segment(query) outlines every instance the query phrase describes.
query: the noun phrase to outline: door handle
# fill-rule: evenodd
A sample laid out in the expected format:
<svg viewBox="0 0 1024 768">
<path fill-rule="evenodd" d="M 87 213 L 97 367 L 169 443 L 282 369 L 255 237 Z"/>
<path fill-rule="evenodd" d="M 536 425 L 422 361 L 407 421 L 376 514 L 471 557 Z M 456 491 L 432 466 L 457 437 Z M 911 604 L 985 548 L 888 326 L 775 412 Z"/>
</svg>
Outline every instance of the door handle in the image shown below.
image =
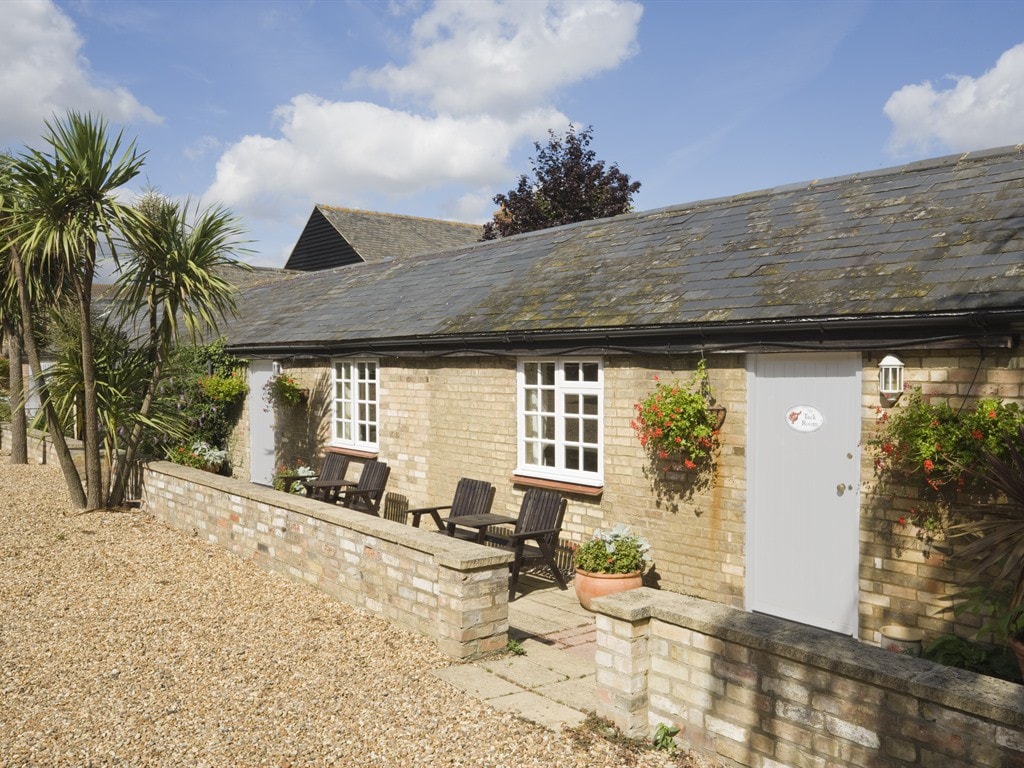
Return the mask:
<svg viewBox="0 0 1024 768">
<path fill-rule="evenodd" d="M 846 484 L 840 483 L 836 485 L 837 496 L 843 496 L 847 488 Z"/>
</svg>

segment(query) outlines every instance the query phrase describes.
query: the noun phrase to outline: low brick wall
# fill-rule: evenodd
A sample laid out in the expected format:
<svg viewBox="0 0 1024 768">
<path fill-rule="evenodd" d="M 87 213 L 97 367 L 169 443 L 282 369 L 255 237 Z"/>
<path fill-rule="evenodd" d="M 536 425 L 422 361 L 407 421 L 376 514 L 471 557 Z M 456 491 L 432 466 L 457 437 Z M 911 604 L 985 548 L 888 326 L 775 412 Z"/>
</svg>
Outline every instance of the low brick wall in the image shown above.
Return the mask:
<svg viewBox="0 0 1024 768">
<path fill-rule="evenodd" d="M 828 632 L 676 594 L 642 589 L 597 600 L 597 711 L 633 736 L 648 736 L 661 722 L 679 727 L 678 741 L 733 766 L 760 768 L 858 766 L 971 766 L 1003 768 L 1024 766 L 1024 686 L 900 655 Z"/>
<path fill-rule="evenodd" d="M 240 556 L 250 558 L 262 568 L 294 580 L 306 582 L 343 601 L 436 640 L 439 649 L 456 658 L 472 658 L 504 649 L 508 639 L 508 566 L 511 554 L 317 501 L 166 462 L 152 462 L 143 470 L 143 503 L 146 510 L 176 529 L 191 532 Z"/>
</svg>

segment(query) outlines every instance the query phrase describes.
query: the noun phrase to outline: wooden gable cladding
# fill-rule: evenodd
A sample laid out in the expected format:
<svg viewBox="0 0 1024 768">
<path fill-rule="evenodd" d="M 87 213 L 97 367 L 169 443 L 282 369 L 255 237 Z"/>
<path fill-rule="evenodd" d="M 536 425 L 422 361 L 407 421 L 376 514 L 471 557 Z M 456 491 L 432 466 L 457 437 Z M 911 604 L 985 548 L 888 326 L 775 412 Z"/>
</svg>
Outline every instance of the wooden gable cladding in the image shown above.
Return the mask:
<svg viewBox="0 0 1024 768">
<path fill-rule="evenodd" d="M 362 258 L 338 230 L 328 221 L 319 208 L 314 208 L 307 223 L 290 256 L 285 268 L 303 271 L 314 271 L 363 262 Z"/>
</svg>

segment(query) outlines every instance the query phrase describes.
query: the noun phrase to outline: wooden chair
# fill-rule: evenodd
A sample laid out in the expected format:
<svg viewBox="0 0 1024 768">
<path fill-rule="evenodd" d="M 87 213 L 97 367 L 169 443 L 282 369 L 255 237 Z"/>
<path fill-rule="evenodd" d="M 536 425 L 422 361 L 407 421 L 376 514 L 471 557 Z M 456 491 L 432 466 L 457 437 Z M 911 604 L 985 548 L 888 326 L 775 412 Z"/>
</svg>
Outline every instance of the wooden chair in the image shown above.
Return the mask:
<svg viewBox="0 0 1024 768">
<path fill-rule="evenodd" d="M 364 464 L 357 485 L 340 488 L 338 499 L 344 507 L 378 516 L 386 485 L 391 469 L 385 462 L 370 460 Z"/>
<path fill-rule="evenodd" d="M 454 517 L 466 515 L 486 514 L 490 512 L 495 493 L 495 487 L 488 482 L 466 478 L 461 478 L 458 482 L 451 505 L 412 509 L 407 511 L 407 515 L 412 515 L 411 523 L 413 527 L 418 527 L 423 516 L 429 514 L 435 523 L 439 531 L 445 532 L 446 528 L 439 513 L 443 510 L 449 510 L 449 517 Z M 461 538 L 460 532 L 456 530 L 456 535 Z"/>
<path fill-rule="evenodd" d="M 561 590 L 567 589 L 567 584 L 555 560 L 555 553 L 568 500 L 556 492 L 535 488 L 527 489 L 522 502 L 514 531 L 501 545 L 514 553 L 514 559 L 510 566 L 509 601 L 513 601 L 520 572 L 523 565 L 538 562 L 547 566 Z"/>
<path fill-rule="evenodd" d="M 350 461 L 350 456 L 335 452 L 328 452 L 325 456 L 319 472 L 316 476 L 301 479 L 300 483 L 305 488 L 307 497 L 331 503 L 336 503 L 341 486 L 330 483 L 344 480 Z"/>
</svg>

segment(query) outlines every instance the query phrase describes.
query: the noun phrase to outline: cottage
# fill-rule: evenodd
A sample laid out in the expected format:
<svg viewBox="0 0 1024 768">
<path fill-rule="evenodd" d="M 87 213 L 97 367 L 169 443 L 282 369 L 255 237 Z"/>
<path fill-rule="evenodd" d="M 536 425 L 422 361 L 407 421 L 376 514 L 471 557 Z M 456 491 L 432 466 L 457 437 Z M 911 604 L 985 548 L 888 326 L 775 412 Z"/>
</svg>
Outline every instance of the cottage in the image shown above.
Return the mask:
<svg viewBox="0 0 1024 768">
<path fill-rule="evenodd" d="M 494 511 L 514 513 L 527 487 L 557 487 L 570 498 L 564 535 L 579 543 L 598 528 L 625 522 L 652 540 L 656 586 L 878 642 L 881 625 L 898 622 L 938 631 L 945 621 L 924 608 L 949 587 L 941 559 L 892 546 L 894 511 L 872 492 L 872 459 L 862 446 L 879 413 L 893 404 L 879 393 L 879 365 L 886 356 L 898 356 L 907 385 L 958 404 L 989 395 L 1024 401 L 1024 361 L 1017 345 L 1024 319 L 1024 152 L 1017 147 L 931 160 L 895 168 L 627 215 L 418 255 L 402 255 L 294 276 L 243 291 L 240 316 L 227 331 L 229 350 L 251 360 L 250 419 L 241 430 L 234 465 L 254 482 L 268 482 L 277 463 L 309 459 L 329 447 L 359 458 L 380 457 L 393 467 L 388 504 L 418 506 L 449 498 L 460 476 L 486 479 L 499 487 Z M 638 442 L 631 426 L 635 405 L 659 381 L 687 379 L 704 359 L 714 399 L 725 411 L 713 474 L 665 473 Z M 310 392 L 306 406 L 268 415 L 258 393 L 276 367 L 289 370 Z"/>
</svg>

